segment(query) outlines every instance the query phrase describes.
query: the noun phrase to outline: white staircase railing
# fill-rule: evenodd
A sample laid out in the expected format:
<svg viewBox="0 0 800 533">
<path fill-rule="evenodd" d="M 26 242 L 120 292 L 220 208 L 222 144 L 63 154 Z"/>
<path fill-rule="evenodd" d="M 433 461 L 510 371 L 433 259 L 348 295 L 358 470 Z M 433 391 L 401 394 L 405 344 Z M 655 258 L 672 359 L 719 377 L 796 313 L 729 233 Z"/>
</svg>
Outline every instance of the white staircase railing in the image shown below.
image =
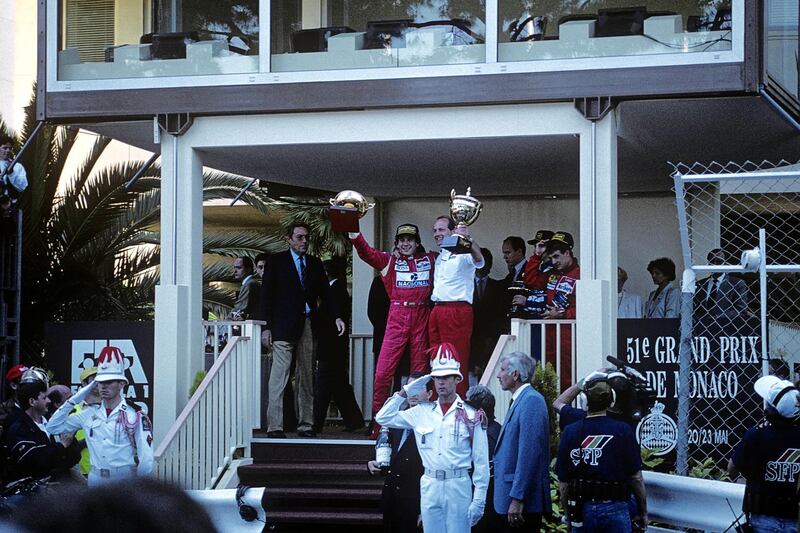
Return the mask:
<svg viewBox="0 0 800 533">
<path fill-rule="evenodd" d="M 511 335 L 501 335 L 479 383 L 488 387 L 495 396 L 495 416 L 498 421 L 504 420 L 511 394 L 501 388 L 497 379 L 500 368 L 500 361 L 504 355 L 517 351 L 529 354 L 533 351 L 540 355 L 539 363 L 544 366 L 547 361 L 554 359 L 554 367 L 559 379 L 562 372 L 562 350 L 568 349 L 571 362 L 570 369 L 570 382 L 575 383 L 576 365 L 575 349 L 576 343 L 576 333 L 575 320 L 533 320 L 511 319 Z M 537 346 L 533 346 L 535 338 Z"/>
<path fill-rule="evenodd" d="M 241 324 L 243 336 L 231 337 L 199 386 L 155 452 L 156 470 L 158 478 L 186 489 L 209 489 L 214 487 L 231 463 L 237 450 L 243 450 L 243 457 L 249 457 L 253 429 L 260 426 L 261 369 L 260 362 L 260 324 L 248 321 Z"/>
</svg>

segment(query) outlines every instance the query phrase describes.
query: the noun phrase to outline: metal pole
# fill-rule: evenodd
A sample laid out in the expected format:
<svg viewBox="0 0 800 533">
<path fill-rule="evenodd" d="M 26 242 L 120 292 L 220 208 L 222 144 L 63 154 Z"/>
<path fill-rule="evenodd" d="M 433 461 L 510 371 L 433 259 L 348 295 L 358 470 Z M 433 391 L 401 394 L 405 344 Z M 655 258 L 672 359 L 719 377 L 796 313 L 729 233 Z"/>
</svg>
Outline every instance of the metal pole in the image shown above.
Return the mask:
<svg viewBox="0 0 800 533">
<path fill-rule="evenodd" d="M 143 165 L 126 184 L 125 187 L 126 190 L 130 189 L 134 183 L 140 179 L 142 175 L 146 172 L 159 156 L 159 153 L 154 153 Z"/>
<path fill-rule="evenodd" d="M 768 332 L 768 318 L 767 314 L 768 290 L 768 282 L 766 264 L 767 264 L 766 247 L 766 233 L 764 228 L 759 228 L 759 248 L 760 256 L 759 273 L 760 295 L 761 340 L 762 362 L 762 375 L 769 375 Z"/>
<path fill-rule="evenodd" d="M 693 323 L 693 305 L 695 282 L 695 273 L 690 267 L 684 271 L 681 298 L 681 311 L 679 357 L 678 396 L 678 425 L 676 449 L 677 453 L 676 464 L 677 474 L 683 476 L 688 475 L 688 448 L 691 364 L 692 359 Z"/>
<path fill-rule="evenodd" d="M 14 158 L 7 167 L 5 172 L 10 175 L 13 170 L 14 165 L 16 164 L 28 148 L 36 138 L 44 125 L 44 121 L 38 121 L 32 133 L 28 137 L 28 138 Z"/>
<path fill-rule="evenodd" d="M 172 285 L 177 285 L 177 257 L 178 249 L 177 240 L 178 208 L 178 182 L 179 178 L 178 173 L 178 139 L 177 135 L 172 135 L 172 163 L 173 181 L 172 186 L 173 190 L 172 199 L 172 266 L 171 281 Z"/>
<path fill-rule="evenodd" d="M 258 178 L 252 178 L 250 182 L 244 187 L 240 191 L 237 195 L 233 200 L 230 205 L 231 206 L 235 205 L 241 198 L 258 180 Z"/>
</svg>

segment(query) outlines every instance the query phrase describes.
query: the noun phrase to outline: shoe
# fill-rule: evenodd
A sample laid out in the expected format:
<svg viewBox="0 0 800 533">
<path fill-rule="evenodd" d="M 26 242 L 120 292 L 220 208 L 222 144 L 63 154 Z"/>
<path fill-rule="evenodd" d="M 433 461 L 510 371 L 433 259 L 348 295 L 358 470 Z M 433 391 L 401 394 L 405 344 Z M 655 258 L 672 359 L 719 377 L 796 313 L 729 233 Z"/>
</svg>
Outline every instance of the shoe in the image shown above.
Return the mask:
<svg viewBox="0 0 800 533">
<path fill-rule="evenodd" d="M 365 430 L 366 427 L 363 423 L 359 425 L 349 426 L 345 426 L 343 430 L 344 432 L 351 433 L 359 432 Z"/>
<path fill-rule="evenodd" d="M 299 437 L 308 438 L 314 438 L 316 437 L 316 433 L 312 429 L 308 429 L 306 430 L 299 430 L 297 433 Z"/>
<path fill-rule="evenodd" d="M 267 433 L 267 437 L 270 438 L 286 438 L 286 435 L 283 431 L 279 430 L 274 430 L 272 431 L 268 431 Z"/>
<path fill-rule="evenodd" d="M 373 418 L 367 425 L 365 429 L 363 434 L 368 437 L 372 435 L 374 428 L 376 424 Z"/>
</svg>

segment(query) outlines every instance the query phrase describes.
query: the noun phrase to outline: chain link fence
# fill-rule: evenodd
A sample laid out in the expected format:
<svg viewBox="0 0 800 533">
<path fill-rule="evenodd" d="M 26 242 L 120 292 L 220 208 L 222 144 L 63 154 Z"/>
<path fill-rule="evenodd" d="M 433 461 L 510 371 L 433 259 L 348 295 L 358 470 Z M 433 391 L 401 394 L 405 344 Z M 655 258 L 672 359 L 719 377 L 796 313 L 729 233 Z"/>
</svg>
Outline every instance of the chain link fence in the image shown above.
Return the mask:
<svg viewBox="0 0 800 533">
<path fill-rule="evenodd" d="M 753 389 L 754 380 L 767 373 L 775 373 L 793 381 L 800 368 L 800 245 L 800 164 L 764 161 L 746 163 L 672 164 L 677 207 L 685 268 L 694 271 L 696 282 L 693 295 L 684 286 L 680 332 L 680 354 L 675 375 L 678 418 L 677 431 L 677 470 L 678 474 L 723 479 L 728 458 L 746 431 L 760 422 L 763 416 L 762 402 Z M 756 249 L 760 255 L 750 251 L 750 265 L 743 266 L 742 253 Z"/>
</svg>

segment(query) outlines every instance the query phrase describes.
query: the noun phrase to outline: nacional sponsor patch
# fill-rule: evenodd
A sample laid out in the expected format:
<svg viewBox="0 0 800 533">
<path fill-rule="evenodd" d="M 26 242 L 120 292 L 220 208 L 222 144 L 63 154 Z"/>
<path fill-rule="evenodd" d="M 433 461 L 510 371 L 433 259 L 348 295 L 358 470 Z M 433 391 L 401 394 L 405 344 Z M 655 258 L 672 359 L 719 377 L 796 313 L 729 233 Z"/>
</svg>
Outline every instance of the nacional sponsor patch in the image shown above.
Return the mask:
<svg viewBox="0 0 800 533">
<path fill-rule="evenodd" d="M 396 288 L 407 288 L 426 287 L 430 285 L 430 271 L 422 271 L 420 272 L 397 272 L 396 277 Z"/>
<path fill-rule="evenodd" d="M 555 291 L 569 294 L 573 292 L 575 287 L 576 281 L 575 279 L 567 276 L 562 276 L 555 286 Z"/>
</svg>

